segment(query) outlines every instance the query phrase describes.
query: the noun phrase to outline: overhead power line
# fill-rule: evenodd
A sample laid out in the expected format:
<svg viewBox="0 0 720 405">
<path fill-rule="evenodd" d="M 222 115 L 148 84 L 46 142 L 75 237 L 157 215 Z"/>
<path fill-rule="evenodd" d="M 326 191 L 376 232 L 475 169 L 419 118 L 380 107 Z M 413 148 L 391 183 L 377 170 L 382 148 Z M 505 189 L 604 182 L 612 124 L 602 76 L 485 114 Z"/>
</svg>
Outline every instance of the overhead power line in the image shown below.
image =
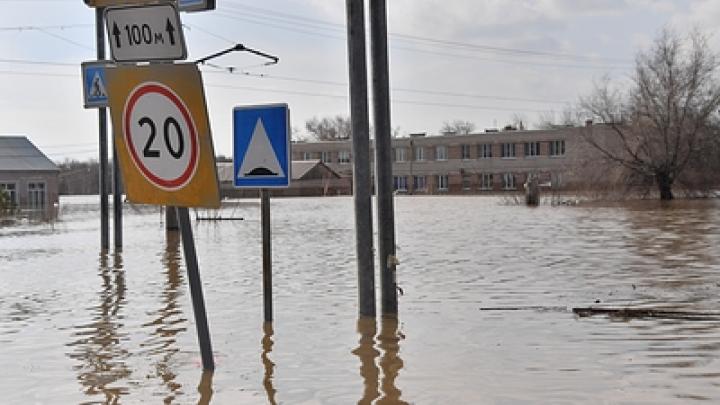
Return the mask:
<svg viewBox="0 0 720 405">
<path fill-rule="evenodd" d="M 510 101 L 553 104 L 568 104 L 569 101 L 554 100 L 531 98 L 480 94 L 474 93 L 420 89 L 400 87 L 394 87 L 390 89 L 394 92 L 400 92 L 440 96 L 470 98 L 503 101 Z M 336 87 L 342 87 L 347 88 L 348 82 L 313 79 L 309 79 L 300 77 L 282 76 L 269 74 L 255 73 L 245 71 L 211 64 L 206 65 L 222 70 L 214 70 L 202 69 L 203 73 L 210 74 L 218 74 L 257 78 L 258 79 L 295 82 L 301 83 L 318 84 Z M 51 66 L 71 67 L 76 68 L 78 64 L 45 61 L 12 59 L 0 59 L 0 63 Z M 22 75 L 29 76 L 35 75 L 46 76 L 55 76 L 78 77 L 80 73 L 70 74 L 47 72 L 32 72 L 0 70 L 0 74 Z"/>
<path fill-rule="evenodd" d="M 628 59 L 583 55 L 564 52 L 555 52 L 532 49 L 515 48 L 465 42 L 400 33 L 392 32 L 388 35 L 392 39 L 444 48 L 449 47 L 507 55 L 513 55 L 557 58 L 587 62 L 606 62 L 629 64 L 634 61 Z M 275 21 L 295 26 L 299 24 L 306 27 L 343 33 L 345 32 L 345 25 L 326 20 L 322 20 L 294 14 L 253 6 L 247 3 L 233 0 L 226 0 L 225 5 L 221 10 L 229 13 L 246 17 L 254 15 L 265 20 L 269 19 Z M 231 10 L 225 10 L 226 6 Z"/>
<path fill-rule="evenodd" d="M 552 112 L 552 109 L 545 110 L 512 108 L 505 108 L 493 106 L 484 106 L 467 104 L 453 103 L 445 103 L 424 101 L 405 100 L 394 98 L 390 100 L 394 104 L 400 104 L 417 105 L 441 107 L 499 111 L 508 112 L 524 112 L 543 113 Z M 319 97 L 323 97 L 341 99 L 348 99 L 347 95 L 320 93 L 300 91 L 282 90 L 271 89 L 246 86 L 239 86 L 220 84 L 213 84 L 207 83 L 206 87 L 228 89 L 255 91 L 267 93 L 277 93 Z"/>
<path fill-rule="evenodd" d="M 393 40 L 390 45 L 392 49 L 438 56 L 471 60 L 476 60 L 524 66 L 533 66 L 578 69 L 599 69 L 604 70 L 620 68 L 628 69 L 631 65 L 605 62 L 601 64 L 602 59 L 593 60 L 589 57 L 584 56 L 575 60 L 568 58 L 560 58 L 549 53 L 542 55 L 531 55 L 529 49 L 526 53 L 519 54 L 484 51 L 480 49 L 461 49 L 457 47 L 399 39 L 405 46 L 398 44 L 397 39 L 390 35 Z M 234 21 L 241 21 L 267 28 L 273 28 L 320 38 L 325 38 L 345 42 L 346 38 L 343 33 L 333 30 L 329 33 L 321 28 L 304 26 L 268 17 L 253 16 L 246 13 L 240 13 L 217 11 L 214 15 L 220 17 L 230 19 Z M 495 57 L 481 55 L 487 53 L 516 58 L 523 57 L 525 59 L 499 59 Z M 564 63 L 557 63 L 558 59 L 563 59 Z M 573 61 L 577 64 L 567 64 Z M 541 56 L 544 60 L 536 59 Z M 548 59 L 552 61 L 543 61 Z"/>
<path fill-rule="evenodd" d="M 34 26 L 30 25 L 22 26 L 10 26 L 0 27 L 0 32 L 5 31 L 28 31 L 51 30 L 56 29 L 61 30 L 77 28 L 87 28 L 94 27 L 94 24 L 67 24 L 65 25 L 56 25 Z"/>
</svg>

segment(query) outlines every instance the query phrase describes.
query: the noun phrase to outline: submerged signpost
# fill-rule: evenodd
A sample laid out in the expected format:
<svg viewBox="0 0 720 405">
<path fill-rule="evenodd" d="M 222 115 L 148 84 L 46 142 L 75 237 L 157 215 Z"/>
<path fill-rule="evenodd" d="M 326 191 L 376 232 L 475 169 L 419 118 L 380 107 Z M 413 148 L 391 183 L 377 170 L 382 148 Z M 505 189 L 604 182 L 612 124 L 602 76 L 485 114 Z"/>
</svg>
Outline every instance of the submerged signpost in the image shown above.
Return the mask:
<svg viewBox="0 0 720 405">
<path fill-rule="evenodd" d="M 124 178 L 127 198 L 130 202 L 176 207 L 180 227 L 203 366 L 204 370 L 213 370 L 215 366 L 188 207 L 218 208 L 220 204 L 219 189 L 214 152 L 201 75 L 195 63 L 166 63 L 172 61 L 185 59 L 187 54 L 178 11 L 173 3 L 164 3 L 142 6 L 146 1 L 85 0 L 88 5 L 101 7 L 125 4 L 121 6 L 97 10 L 97 15 L 105 17 L 114 62 L 137 62 L 158 61 L 163 63 L 138 66 L 134 64 L 115 65 L 110 63 L 83 64 L 85 105 L 102 107 L 109 106 L 112 120 L 114 137 L 115 165 L 120 167 Z M 103 144 L 101 135 L 101 153 L 107 146 Z M 101 134 L 104 123 L 101 113 Z"/>
<path fill-rule="evenodd" d="M 273 319 L 272 300 L 272 269 L 270 207 L 270 194 L 268 188 L 280 188 L 289 187 L 291 176 L 291 165 L 289 111 L 287 104 L 268 104 L 270 105 L 236 107 L 233 112 L 233 168 L 234 187 L 239 188 L 259 188 L 261 197 L 261 221 L 263 245 L 263 286 L 264 320 L 269 323 Z"/>
<path fill-rule="evenodd" d="M 116 66 L 107 70 L 111 114 L 115 135 L 115 142 L 126 187 L 127 199 L 132 202 L 176 207 L 181 231 L 190 288 L 204 369 L 214 369 L 211 344 L 188 207 L 218 208 L 220 204 L 218 182 L 212 140 L 200 73 L 194 64 L 154 64 L 143 66 Z"/>
</svg>

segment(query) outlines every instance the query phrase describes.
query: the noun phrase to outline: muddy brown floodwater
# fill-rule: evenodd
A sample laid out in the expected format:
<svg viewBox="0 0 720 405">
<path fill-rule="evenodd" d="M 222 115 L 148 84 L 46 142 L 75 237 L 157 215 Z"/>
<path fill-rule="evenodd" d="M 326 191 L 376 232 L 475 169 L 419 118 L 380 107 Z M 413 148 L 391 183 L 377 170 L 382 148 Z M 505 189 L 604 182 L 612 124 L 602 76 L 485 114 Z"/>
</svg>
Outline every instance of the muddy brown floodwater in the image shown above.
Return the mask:
<svg viewBox="0 0 720 405">
<path fill-rule="evenodd" d="M 125 246 L 122 252 L 100 253 L 97 198 L 63 197 L 59 219 L 53 223 L 3 223 L 0 234 L 0 404 L 129 404 L 144 403 L 191 404 L 596 404 L 600 403 L 665 404 L 720 401 L 720 316 L 720 279 L 720 201 L 643 202 L 569 207 L 503 205 L 501 199 L 481 197 L 397 197 L 398 282 L 405 294 L 399 298 L 400 320 L 371 321 L 357 319 L 352 198 L 274 199 L 272 203 L 274 264 L 275 320 L 271 325 L 262 322 L 260 212 L 258 200 L 236 200 L 223 209 L 223 216 L 244 217 L 244 221 L 193 221 L 217 370 L 214 374 L 202 372 L 180 240 L 177 234 L 166 234 L 158 208 L 125 206 Z M 593 306 L 691 312 L 711 315 L 698 317 L 575 315 L 571 308 Z"/>
</svg>

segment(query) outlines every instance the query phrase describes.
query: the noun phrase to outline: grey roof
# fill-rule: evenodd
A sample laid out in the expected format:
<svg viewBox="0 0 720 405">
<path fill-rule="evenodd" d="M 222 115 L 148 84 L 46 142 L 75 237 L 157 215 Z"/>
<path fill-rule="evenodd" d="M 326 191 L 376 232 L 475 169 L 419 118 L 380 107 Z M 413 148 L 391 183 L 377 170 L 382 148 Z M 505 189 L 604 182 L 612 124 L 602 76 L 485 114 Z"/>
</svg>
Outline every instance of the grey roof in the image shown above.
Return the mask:
<svg viewBox="0 0 720 405">
<path fill-rule="evenodd" d="M 59 171 L 59 168 L 45 155 L 25 136 L 0 136 L 0 171 Z"/>
<path fill-rule="evenodd" d="M 322 164 L 321 160 L 311 160 L 309 161 L 292 161 L 292 179 L 295 180 L 301 179 L 310 171 L 317 166 Z"/>
<path fill-rule="evenodd" d="M 309 171 L 318 166 L 326 166 L 319 160 L 312 160 L 308 161 L 291 161 L 291 168 L 292 180 L 301 180 Z M 233 162 L 217 162 L 218 177 L 220 182 L 233 182 Z M 328 170 L 333 171 L 329 167 Z"/>
</svg>

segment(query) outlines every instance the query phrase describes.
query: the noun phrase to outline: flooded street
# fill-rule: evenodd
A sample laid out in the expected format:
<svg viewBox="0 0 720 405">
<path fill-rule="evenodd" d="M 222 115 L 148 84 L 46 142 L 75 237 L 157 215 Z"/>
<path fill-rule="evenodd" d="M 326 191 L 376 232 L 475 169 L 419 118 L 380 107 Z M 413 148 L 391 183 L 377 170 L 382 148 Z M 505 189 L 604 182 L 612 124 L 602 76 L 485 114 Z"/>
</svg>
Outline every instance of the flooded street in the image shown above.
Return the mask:
<svg viewBox="0 0 720 405">
<path fill-rule="evenodd" d="M 554 404 L 603 403 L 666 404 L 720 401 L 720 200 L 676 201 L 667 206 L 655 201 L 568 207 L 503 205 L 501 199 L 476 197 L 397 197 L 396 206 L 400 314 L 399 321 L 357 320 L 353 206 L 351 197 L 272 200 L 275 323 L 262 324 L 260 200 L 241 200 L 223 209 L 223 215 L 244 217 L 243 221 L 194 221 L 193 225 L 217 370 L 203 374 L 179 234 L 164 232 L 163 215 L 154 207 L 125 206 L 124 250 L 101 254 L 97 197 L 62 197 L 59 220 L 51 224 L 23 223 L 0 228 L 0 404 L 144 403 L 203 404 Z M 707 314 L 701 317 L 651 317 L 577 316 L 571 308 L 592 306 L 659 309 Z"/>
</svg>

